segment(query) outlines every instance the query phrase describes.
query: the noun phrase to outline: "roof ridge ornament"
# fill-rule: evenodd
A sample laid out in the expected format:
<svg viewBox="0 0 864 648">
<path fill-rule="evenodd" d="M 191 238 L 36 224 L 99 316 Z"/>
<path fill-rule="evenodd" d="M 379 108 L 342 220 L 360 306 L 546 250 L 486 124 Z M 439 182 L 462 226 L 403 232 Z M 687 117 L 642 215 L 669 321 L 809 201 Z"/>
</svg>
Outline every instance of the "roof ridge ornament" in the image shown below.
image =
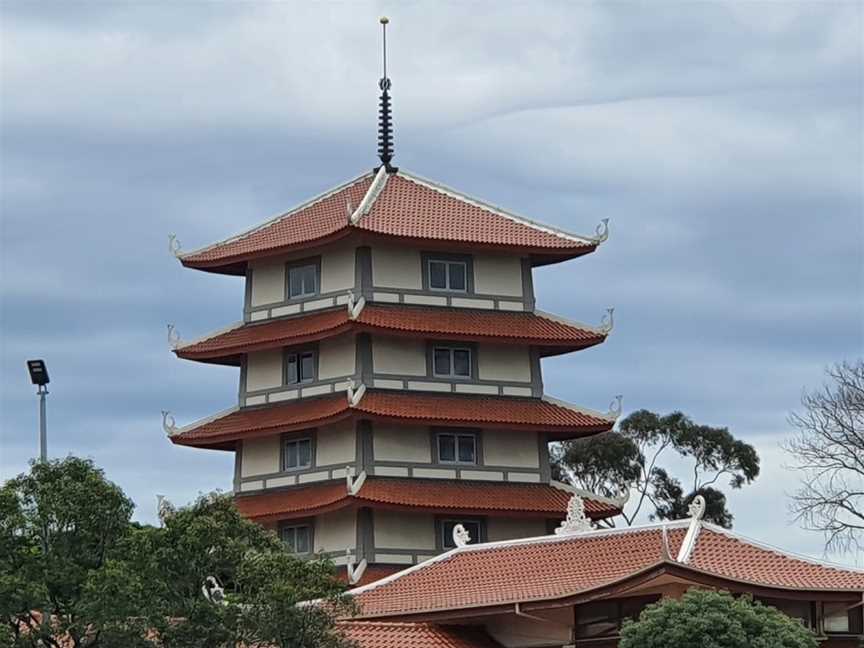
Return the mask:
<svg viewBox="0 0 864 648">
<path fill-rule="evenodd" d="M 346 465 L 345 469 L 346 481 L 346 489 L 348 494 L 355 497 L 359 492 L 365 482 L 367 475 L 365 470 L 361 471 L 355 480 L 354 477 L 354 467 L 350 465 Z"/>
<path fill-rule="evenodd" d="M 393 147 L 393 133 L 390 98 L 389 91 L 392 86 L 392 82 L 387 75 L 387 62 L 386 29 L 389 20 L 385 15 L 378 19 L 382 27 L 383 77 L 378 81 L 381 92 L 379 103 L 378 148 L 378 155 L 387 173 L 395 173 L 398 169 L 390 164 L 394 154 Z"/>
<path fill-rule="evenodd" d="M 603 243 L 608 239 L 609 235 L 609 228 L 608 224 L 610 219 L 605 217 L 596 227 L 593 239 L 596 243 Z"/>
<path fill-rule="evenodd" d="M 346 393 L 349 407 L 356 407 L 362 399 L 366 392 L 366 385 L 361 382 L 357 387 L 353 380 L 347 384 Z"/>
<path fill-rule="evenodd" d="M 614 327 L 614 307 L 610 307 L 606 309 L 606 312 L 601 319 L 599 328 L 603 334 L 607 335 L 613 331 Z"/>
<path fill-rule="evenodd" d="M 593 527 L 590 520 L 585 513 L 584 499 L 577 494 L 573 494 L 568 503 L 566 519 L 554 531 L 555 535 L 573 535 L 593 531 Z"/>
<path fill-rule="evenodd" d="M 457 524 L 453 527 L 452 538 L 456 548 L 461 548 L 469 544 L 471 540 L 470 534 L 462 524 Z"/>
<path fill-rule="evenodd" d="M 368 565 L 367 561 L 364 557 L 355 568 L 355 562 L 353 554 L 350 548 L 346 548 L 346 568 L 349 584 L 354 585 L 358 583 L 365 571 Z"/>
<path fill-rule="evenodd" d="M 701 526 L 701 522 L 705 514 L 707 506 L 705 498 L 701 495 L 696 495 L 693 499 L 688 507 L 688 512 L 690 516 L 690 525 L 683 541 L 676 560 L 680 563 L 685 564 L 689 562 L 692 553 L 695 547 Z"/>
</svg>

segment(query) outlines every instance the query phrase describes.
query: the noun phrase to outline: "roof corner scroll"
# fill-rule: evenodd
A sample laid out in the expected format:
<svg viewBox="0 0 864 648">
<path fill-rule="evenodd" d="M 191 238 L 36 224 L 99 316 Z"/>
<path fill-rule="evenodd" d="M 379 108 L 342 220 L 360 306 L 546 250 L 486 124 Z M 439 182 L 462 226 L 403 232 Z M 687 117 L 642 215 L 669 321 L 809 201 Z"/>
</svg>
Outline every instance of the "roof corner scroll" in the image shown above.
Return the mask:
<svg viewBox="0 0 864 648">
<path fill-rule="evenodd" d="M 169 345 L 171 350 L 176 350 L 181 343 L 181 337 L 174 324 L 167 324 L 168 338 Z"/>
<path fill-rule="evenodd" d="M 178 431 L 178 427 L 176 426 L 176 422 L 174 417 L 170 411 L 162 410 L 162 425 L 163 429 L 167 436 L 171 437 Z"/>
<path fill-rule="evenodd" d="M 613 400 L 610 404 L 609 409 L 607 412 L 608 417 L 617 419 L 621 415 L 622 411 L 623 395 L 619 395 L 621 394 L 615 396 Z"/>
<path fill-rule="evenodd" d="M 690 524 L 676 559 L 677 562 L 684 564 L 688 563 L 695 546 L 701 527 L 701 523 L 706 511 L 707 506 L 705 498 L 701 495 L 696 495 L 693 499 L 688 508 L 688 512 L 690 516 Z"/>
<path fill-rule="evenodd" d="M 584 499 L 577 494 L 573 494 L 568 503 L 566 519 L 554 531 L 555 535 L 573 535 L 592 531 L 593 527 L 590 520 L 585 512 Z"/>
<path fill-rule="evenodd" d="M 606 335 L 610 334 L 614 328 L 614 307 L 606 308 L 606 312 L 602 318 L 600 324 L 599 328 L 601 332 Z"/>
<path fill-rule="evenodd" d="M 608 224 L 609 222 L 609 218 L 604 218 L 596 227 L 594 237 L 591 238 L 595 243 L 599 244 L 605 242 L 608 238 L 610 233 Z"/>
<path fill-rule="evenodd" d="M 176 235 L 174 234 L 169 234 L 168 237 L 169 241 L 168 246 L 169 251 L 174 257 L 179 259 L 181 256 L 181 244 Z"/>
</svg>

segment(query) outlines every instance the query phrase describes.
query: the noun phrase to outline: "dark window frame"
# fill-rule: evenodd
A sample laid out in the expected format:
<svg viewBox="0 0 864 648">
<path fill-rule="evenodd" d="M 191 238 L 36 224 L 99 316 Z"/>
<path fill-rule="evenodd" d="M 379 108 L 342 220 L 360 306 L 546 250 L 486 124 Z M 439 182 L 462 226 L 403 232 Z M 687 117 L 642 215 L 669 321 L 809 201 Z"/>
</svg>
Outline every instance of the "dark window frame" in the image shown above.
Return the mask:
<svg viewBox="0 0 864 648">
<path fill-rule="evenodd" d="M 315 429 L 298 431 L 294 433 L 283 434 L 280 439 L 280 453 L 279 462 L 280 472 L 285 473 L 295 473 L 310 470 L 316 468 L 317 456 L 317 437 Z M 308 440 L 310 443 L 310 461 L 308 465 L 300 465 L 293 467 L 287 467 L 286 462 L 287 457 L 286 448 L 287 444 Z"/>
<path fill-rule="evenodd" d="M 426 354 L 427 358 L 427 377 L 432 379 L 463 382 L 470 382 L 475 383 L 479 381 L 479 367 L 478 344 L 473 342 L 463 342 L 444 340 L 429 340 L 427 344 Z M 452 373 L 453 367 L 453 350 L 468 350 L 470 355 L 469 359 L 470 375 L 466 376 L 455 375 Z M 435 371 L 435 350 L 441 348 L 445 348 L 451 351 L 451 374 L 437 374 Z"/>
<path fill-rule="evenodd" d="M 660 593 L 651 595 L 635 596 L 612 599 L 601 599 L 574 606 L 573 610 L 574 618 L 573 631 L 575 639 L 586 641 L 615 638 L 619 636 L 624 620 L 634 617 L 624 614 L 624 609 L 628 604 L 638 601 L 643 601 L 641 609 L 662 599 Z M 615 606 L 615 616 L 608 619 L 610 624 L 614 622 L 615 626 L 611 633 L 586 635 L 580 633 L 580 629 L 585 628 L 585 624 L 580 621 L 580 613 L 586 607 L 604 605 Z M 595 621 L 596 625 L 600 621 Z"/>
<path fill-rule="evenodd" d="M 438 294 L 449 294 L 458 296 L 475 294 L 473 259 L 472 255 L 437 252 L 423 252 L 421 255 L 422 283 L 424 291 L 432 292 Z M 430 267 L 430 263 L 436 261 L 450 263 L 460 263 L 465 265 L 465 290 L 446 288 L 434 288 L 431 286 Z"/>
<path fill-rule="evenodd" d="M 317 344 L 294 347 L 288 347 L 283 350 L 283 363 L 282 378 L 283 386 L 300 385 L 307 385 L 318 381 L 319 369 L 319 350 Z M 312 377 L 307 380 L 301 380 L 298 373 L 297 379 L 292 381 L 289 375 L 289 357 L 295 354 L 298 358 L 298 372 L 300 366 L 300 357 L 305 354 L 312 354 L 313 373 Z"/>
<path fill-rule="evenodd" d="M 315 297 L 321 294 L 321 256 L 316 256 L 290 262 L 286 264 L 285 271 L 285 300 L 289 302 L 296 302 L 301 301 Z M 310 266 L 314 267 L 315 285 L 313 293 L 303 293 L 292 297 L 291 290 L 291 271 L 300 269 Z"/>
<path fill-rule="evenodd" d="M 436 549 L 439 551 L 447 551 L 455 547 L 447 545 L 452 543 L 452 534 L 445 543 L 444 531 L 447 523 L 463 524 L 468 523 L 478 525 L 478 538 L 472 534 L 470 544 L 479 544 L 487 541 L 487 519 L 484 517 L 472 516 L 439 516 L 435 518 Z"/>
<path fill-rule="evenodd" d="M 315 530 L 314 519 L 310 518 L 304 518 L 296 520 L 284 520 L 279 522 L 278 529 L 278 536 L 281 542 L 286 542 L 283 535 L 286 530 L 304 528 L 308 529 L 308 540 L 309 552 L 290 552 L 294 555 L 300 557 L 312 556 L 315 552 L 314 548 L 315 534 Z"/>
<path fill-rule="evenodd" d="M 467 428 L 431 427 L 432 445 L 432 463 L 447 466 L 460 467 L 483 466 L 483 454 L 482 431 L 476 428 Z M 474 437 L 475 458 L 474 462 L 450 461 L 442 461 L 440 455 L 439 437 L 446 435 L 454 436 L 470 436 Z M 458 444 L 455 451 L 458 458 Z"/>
</svg>

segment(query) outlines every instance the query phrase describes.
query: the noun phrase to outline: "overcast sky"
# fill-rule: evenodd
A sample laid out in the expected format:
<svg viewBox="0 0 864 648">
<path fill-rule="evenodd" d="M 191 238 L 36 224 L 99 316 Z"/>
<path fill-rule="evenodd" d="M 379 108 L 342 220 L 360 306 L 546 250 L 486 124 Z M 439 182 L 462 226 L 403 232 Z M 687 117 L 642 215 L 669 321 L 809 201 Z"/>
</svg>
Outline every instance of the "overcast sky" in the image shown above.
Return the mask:
<svg viewBox="0 0 864 648">
<path fill-rule="evenodd" d="M 700 422 L 726 426 L 759 449 L 764 467 L 759 481 L 730 498 L 737 531 L 790 550 L 821 556 L 821 536 L 798 529 L 787 512 L 787 494 L 797 482 L 777 444 L 791 433 L 785 417 L 797 406 L 803 388 L 820 386 L 824 365 L 862 356 L 864 333 L 864 209 L 862 205 L 862 5 L 856 2 L 448 3 L 98 3 L 0 2 L 0 180 L 2 184 L 0 478 L 13 477 L 37 451 L 37 404 L 23 361 L 44 356 L 51 372 L 48 449 L 54 458 L 71 453 L 92 457 L 137 502 L 136 519 L 153 523 L 157 492 L 183 504 L 201 491 L 231 488 L 231 453 L 173 447 L 162 433 L 159 410 L 170 409 L 181 425 L 236 403 L 238 370 L 176 360 L 168 349 L 165 326 L 173 321 L 187 340 L 241 318 L 243 280 L 182 269 L 167 250 L 167 234 L 175 232 L 186 250 L 210 243 L 264 220 L 375 165 L 375 113 L 380 60 L 378 15 L 388 14 L 397 165 L 542 221 L 588 235 L 603 217 L 611 218 L 612 235 L 596 254 L 535 272 L 539 308 L 582 321 L 598 323 L 605 307 L 616 306 L 616 330 L 602 346 L 543 362 L 547 393 L 601 411 L 620 392 L 627 410 L 682 411 Z"/>
</svg>

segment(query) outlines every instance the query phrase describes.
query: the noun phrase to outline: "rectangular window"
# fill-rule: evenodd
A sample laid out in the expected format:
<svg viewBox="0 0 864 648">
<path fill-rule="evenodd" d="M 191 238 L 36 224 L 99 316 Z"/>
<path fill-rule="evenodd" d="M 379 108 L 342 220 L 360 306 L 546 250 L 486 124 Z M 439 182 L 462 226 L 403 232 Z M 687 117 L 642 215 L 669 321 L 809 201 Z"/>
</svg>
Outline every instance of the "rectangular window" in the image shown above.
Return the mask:
<svg viewBox="0 0 864 648">
<path fill-rule="evenodd" d="M 282 470 L 296 470 L 310 467 L 312 462 L 312 441 L 308 438 L 302 439 L 292 439 L 284 442 L 283 464 Z"/>
<path fill-rule="evenodd" d="M 597 601 L 580 605 L 576 608 L 576 624 L 575 633 L 577 638 L 582 639 L 605 638 L 614 637 L 619 635 L 622 624 L 625 619 L 636 619 L 647 606 L 659 600 L 660 595 L 647 595 L 649 596 L 636 597 L 614 600 Z"/>
<path fill-rule="evenodd" d="M 859 635 L 864 633 L 864 623 L 862 623 L 862 606 L 846 603 L 823 603 L 823 627 L 826 634 L 850 634 Z"/>
<path fill-rule="evenodd" d="M 309 382 L 315 381 L 315 352 L 310 350 L 299 352 L 291 352 L 286 355 L 286 384 L 291 384 Z"/>
<path fill-rule="evenodd" d="M 472 434 L 439 433 L 437 437 L 438 449 L 438 459 L 442 463 L 476 464 L 477 445 L 476 440 L 476 435 Z"/>
<path fill-rule="evenodd" d="M 468 266 L 467 262 L 433 258 L 428 260 L 427 266 L 429 289 L 433 290 L 457 292 L 467 292 L 468 287 L 467 282 L 468 270 Z"/>
<path fill-rule="evenodd" d="M 312 551 L 311 541 L 312 535 L 310 525 L 300 525 L 298 526 L 285 526 L 280 529 L 280 536 L 283 542 L 285 542 L 291 552 L 295 554 L 310 554 Z"/>
<path fill-rule="evenodd" d="M 318 294 L 318 265 L 314 263 L 299 265 L 289 267 L 288 272 L 288 287 L 289 299 L 295 299 L 314 295 Z"/>
<path fill-rule="evenodd" d="M 441 532 L 441 544 L 444 549 L 451 549 L 456 546 L 453 537 L 453 529 L 457 524 L 461 524 L 468 533 L 470 537 L 469 544 L 475 544 L 483 541 L 482 535 L 482 524 L 480 520 L 449 520 L 442 520 L 440 524 Z"/>
<path fill-rule="evenodd" d="M 470 348 L 436 346 L 433 349 L 433 375 L 437 377 L 460 378 L 472 378 L 472 357 Z"/>
</svg>

